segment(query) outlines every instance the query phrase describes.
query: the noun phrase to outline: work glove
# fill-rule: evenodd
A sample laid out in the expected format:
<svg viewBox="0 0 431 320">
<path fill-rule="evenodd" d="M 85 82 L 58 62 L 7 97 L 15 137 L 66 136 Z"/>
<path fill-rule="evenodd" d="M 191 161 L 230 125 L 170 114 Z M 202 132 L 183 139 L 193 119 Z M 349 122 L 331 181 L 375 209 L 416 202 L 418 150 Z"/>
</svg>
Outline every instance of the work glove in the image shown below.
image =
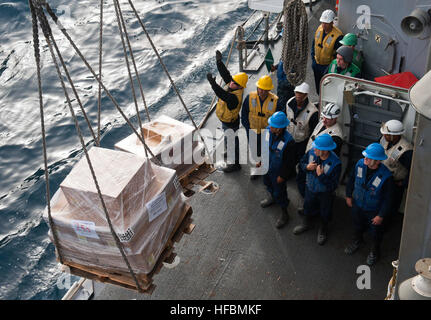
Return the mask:
<svg viewBox="0 0 431 320">
<path fill-rule="evenodd" d="M 207 73 L 207 78 L 208 80 L 211 84 L 216 82 L 216 78 L 212 76 L 212 73 Z"/>
<path fill-rule="evenodd" d="M 218 50 L 216 50 L 216 61 L 221 61 L 222 59 L 222 55 L 220 51 Z"/>
</svg>

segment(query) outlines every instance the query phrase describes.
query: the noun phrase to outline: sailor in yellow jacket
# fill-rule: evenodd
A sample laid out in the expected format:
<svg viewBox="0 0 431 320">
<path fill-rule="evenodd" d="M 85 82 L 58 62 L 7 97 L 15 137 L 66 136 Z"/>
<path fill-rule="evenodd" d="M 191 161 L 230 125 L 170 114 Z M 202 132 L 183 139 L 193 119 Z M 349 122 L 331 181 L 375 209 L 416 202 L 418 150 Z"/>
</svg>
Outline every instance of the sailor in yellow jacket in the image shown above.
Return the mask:
<svg viewBox="0 0 431 320">
<path fill-rule="evenodd" d="M 239 118 L 239 114 L 242 102 L 244 89 L 248 81 L 248 76 L 243 72 L 232 76 L 222 61 L 222 54 L 217 49 L 216 56 L 217 67 L 220 74 L 225 83 L 224 89 L 217 84 L 211 73 L 207 73 L 207 78 L 210 83 L 213 90 L 219 99 L 216 106 L 216 114 L 222 124 L 222 128 L 225 132 L 230 129 L 236 132 L 239 128 L 240 119 Z M 237 135 L 235 137 L 235 155 L 227 155 L 228 162 L 232 162 L 222 169 L 225 173 L 236 171 L 241 169 L 239 162 L 239 143 Z M 225 134 L 224 142 L 227 150 L 227 139 Z"/>
<path fill-rule="evenodd" d="M 322 78 L 326 73 L 328 66 L 335 57 L 336 51 L 341 45 L 340 42 L 343 38 L 341 30 L 334 26 L 333 23 L 335 17 L 335 13 L 331 10 L 325 10 L 322 14 L 320 20 L 321 24 L 316 31 L 315 34 L 311 49 L 312 67 L 314 74 L 316 90 L 319 95 L 320 83 Z"/>
<path fill-rule="evenodd" d="M 250 141 L 250 134 L 255 135 L 257 143 L 251 146 L 252 155 L 259 157 L 261 156 L 261 131 L 268 126 L 268 119 L 277 111 L 285 111 L 285 107 L 279 101 L 278 96 L 271 92 L 274 87 L 270 76 L 266 75 L 261 77 L 256 83 L 257 91 L 251 92 L 244 100 L 241 113 L 241 122 L 246 130 L 248 140 Z M 256 176 L 252 174 L 250 178 L 255 180 Z"/>
</svg>

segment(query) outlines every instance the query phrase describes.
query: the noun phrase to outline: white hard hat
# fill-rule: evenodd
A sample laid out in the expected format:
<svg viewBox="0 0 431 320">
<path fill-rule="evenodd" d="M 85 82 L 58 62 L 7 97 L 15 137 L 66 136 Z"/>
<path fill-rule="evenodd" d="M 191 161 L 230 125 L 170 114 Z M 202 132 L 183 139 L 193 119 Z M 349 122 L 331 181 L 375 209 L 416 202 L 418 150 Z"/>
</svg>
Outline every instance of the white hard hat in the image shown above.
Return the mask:
<svg viewBox="0 0 431 320">
<path fill-rule="evenodd" d="M 391 135 L 401 135 L 405 132 L 404 128 L 403 123 L 398 120 L 390 120 L 385 123 L 382 123 L 382 127 L 381 125 L 380 131 L 382 134 Z"/>
<path fill-rule="evenodd" d="M 335 13 L 331 10 L 329 9 L 324 11 L 323 12 L 320 18 L 320 22 L 327 23 L 332 23 L 335 17 Z"/>
<path fill-rule="evenodd" d="M 337 104 L 331 103 L 327 103 L 323 108 L 321 115 L 326 118 L 331 119 L 337 118 L 339 117 L 341 113 L 341 109 L 340 108 Z"/>
<path fill-rule="evenodd" d="M 303 82 L 303 83 L 295 87 L 294 92 L 298 92 L 308 94 L 310 90 L 310 89 L 309 85 L 305 82 Z"/>
</svg>

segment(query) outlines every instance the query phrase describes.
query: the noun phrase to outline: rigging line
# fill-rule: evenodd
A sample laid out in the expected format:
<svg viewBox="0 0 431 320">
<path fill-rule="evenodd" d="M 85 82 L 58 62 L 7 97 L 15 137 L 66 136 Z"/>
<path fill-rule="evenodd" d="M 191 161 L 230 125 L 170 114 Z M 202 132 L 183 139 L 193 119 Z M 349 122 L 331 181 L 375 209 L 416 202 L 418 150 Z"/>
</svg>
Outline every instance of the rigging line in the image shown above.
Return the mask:
<svg viewBox="0 0 431 320">
<path fill-rule="evenodd" d="M 48 2 L 44 3 L 46 9 L 48 13 L 54 21 L 59 29 L 63 34 L 72 46 L 78 55 L 92 74 L 96 81 L 98 81 L 118 111 L 129 126 L 148 151 L 152 157 L 151 160 L 154 160 L 158 165 L 162 165 L 159 159 L 156 158 L 143 139 L 135 129 L 130 121 L 121 109 L 117 102 L 110 92 L 103 83 L 97 76 L 93 69 L 85 58 L 82 53 L 78 48 L 67 32 L 61 25 L 58 20 L 58 18 L 51 8 Z"/>
<path fill-rule="evenodd" d="M 49 179 L 49 175 L 47 159 L 47 155 L 46 136 L 44 120 L 43 101 L 42 89 L 40 61 L 39 40 L 37 20 L 37 16 L 33 5 L 32 0 L 29 0 L 29 4 L 32 18 L 33 38 L 34 53 L 35 57 L 37 74 L 38 86 L 39 101 L 40 111 L 40 116 L 42 136 L 43 151 L 44 165 L 44 169 L 46 189 L 46 196 L 49 226 L 52 231 L 53 238 L 55 246 L 57 249 L 57 253 L 60 263 L 63 264 L 63 257 L 61 252 L 61 248 L 59 243 L 57 231 L 54 227 L 54 224 L 51 213 L 51 204 Z"/>
<path fill-rule="evenodd" d="M 138 126 L 139 126 L 142 138 L 145 140 L 144 132 L 138 106 L 135 90 L 133 78 L 131 73 L 129 60 L 128 58 L 127 51 L 124 39 L 123 32 L 126 33 L 126 29 L 122 29 L 125 27 L 124 23 L 122 27 L 122 25 L 121 20 L 119 16 L 118 3 L 116 0 L 113 0 L 113 2 L 115 9 L 118 26 L 122 44 L 124 55 L 126 65 L 131 86 L 132 93 L 138 122 Z M 129 47 L 130 54 L 133 56 L 133 54 L 131 50 L 131 47 Z M 146 149 L 144 149 L 145 151 L 146 156 L 148 159 L 148 154 Z M 137 75 L 137 76 L 139 80 L 139 75 Z"/>
<path fill-rule="evenodd" d="M 150 116 L 147 105 L 143 89 L 138 70 L 136 65 L 132 47 L 131 46 L 128 33 L 121 8 L 118 0 L 114 0 L 117 4 L 118 9 L 120 18 L 121 18 L 122 23 L 124 32 L 126 37 L 126 40 L 128 45 L 129 51 L 134 68 L 137 79 L 139 86 L 141 95 L 146 112 L 148 120 L 149 121 L 151 121 Z"/>
<path fill-rule="evenodd" d="M 87 150 L 77 118 L 75 114 L 65 86 L 61 72 L 52 47 L 51 40 L 55 43 L 55 41 L 48 23 L 42 8 L 39 3 L 39 6 L 35 8 L 38 15 L 39 22 L 45 37 L 47 43 L 60 81 L 66 98 L 68 103 L 69 109 L 74 120 L 76 130 L 82 147 L 84 151 L 87 162 L 96 188 L 112 235 L 123 258 L 128 268 L 130 273 L 136 284 L 137 288 L 139 292 L 143 292 L 138 280 L 125 254 L 122 246 L 115 232 L 106 207 L 91 161 L 88 154 Z M 37 3 L 40 2 L 37 0 L 33 0 Z"/>
<path fill-rule="evenodd" d="M 255 27 L 253 30 L 248 36 L 245 40 L 246 41 L 250 40 L 249 39 L 259 27 L 264 20 L 264 17 L 262 17 L 259 22 Z"/>
<path fill-rule="evenodd" d="M 94 141 L 97 141 L 97 138 L 92 127 L 91 123 L 85 110 L 83 106 L 80 98 L 73 81 L 67 68 L 65 68 L 64 71 L 70 85 L 79 107 L 83 115 L 88 127 Z M 55 46 L 56 50 L 58 53 L 60 59 L 64 64 L 64 61 L 57 46 Z"/>
<path fill-rule="evenodd" d="M 102 76 L 102 55 L 103 33 L 103 1 L 105 0 L 100 0 L 100 18 L 99 39 L 99 79 L 101 82 Z M 97 126 L 97 136 L 96 145 L 100 147 L 101 131 L 101 98 L 102 88 L 99 82 L 98 87 L 98 105 Z"/>
<path fill-rule="evenodd" d="M 244 26 L 249 20 L 257 11 L 258 10 L 254 10 L 250 15 L 241 25 L 243 28 Z"/>
<path fill-rule="evenodd" d="M 136 10 L 131 0 L 128 0 L 128 1 L 144 32 L 157 57 L 158 57 L 160 63 L 168 78 L 178 97 L 194 126 L 200 138 L 204 145 L 206 151 L 207 157 L 208 160 L 210 155 L 209 150 L 205 141 L 200 133 L 200 129 L 197 126 L 193 118 L 188 109 L 179 92 L 166 67 L 162 60 L 162 59 L 158 51 L 153 42 Z"/>
</svg>

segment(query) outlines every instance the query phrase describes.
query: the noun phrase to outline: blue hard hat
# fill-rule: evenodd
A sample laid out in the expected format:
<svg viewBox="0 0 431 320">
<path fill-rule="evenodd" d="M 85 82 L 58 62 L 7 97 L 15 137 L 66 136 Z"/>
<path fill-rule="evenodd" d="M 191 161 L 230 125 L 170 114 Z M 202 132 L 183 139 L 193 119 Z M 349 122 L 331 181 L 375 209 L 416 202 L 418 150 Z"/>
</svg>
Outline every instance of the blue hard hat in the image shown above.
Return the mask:
<svg viewBox="0 0 431 320">
<path fill-rule="evenodd" d="M 275 113 L 268 119 L 268 123 L 271 127 L 278 128 L 286 128 L 289 124 L 290 122 L 287 117 L 285 113 L 281 111 L 279 111 Z"/>
<path fill-rule="evenodd" d="M 378 143 L 373 143 L 369 145 L 362 153 L 365 157 L 374 160 L 385 160 L 388 158 L 383 147 Z"/>
<path fill-rule="evenodd" d="M 312 147 L 317 149 L 326 151 L 333 150 L 336 148 L 336 144 L 328 133 L 325 133 L 316 137 L 312 144 Z"/>
</svg>

